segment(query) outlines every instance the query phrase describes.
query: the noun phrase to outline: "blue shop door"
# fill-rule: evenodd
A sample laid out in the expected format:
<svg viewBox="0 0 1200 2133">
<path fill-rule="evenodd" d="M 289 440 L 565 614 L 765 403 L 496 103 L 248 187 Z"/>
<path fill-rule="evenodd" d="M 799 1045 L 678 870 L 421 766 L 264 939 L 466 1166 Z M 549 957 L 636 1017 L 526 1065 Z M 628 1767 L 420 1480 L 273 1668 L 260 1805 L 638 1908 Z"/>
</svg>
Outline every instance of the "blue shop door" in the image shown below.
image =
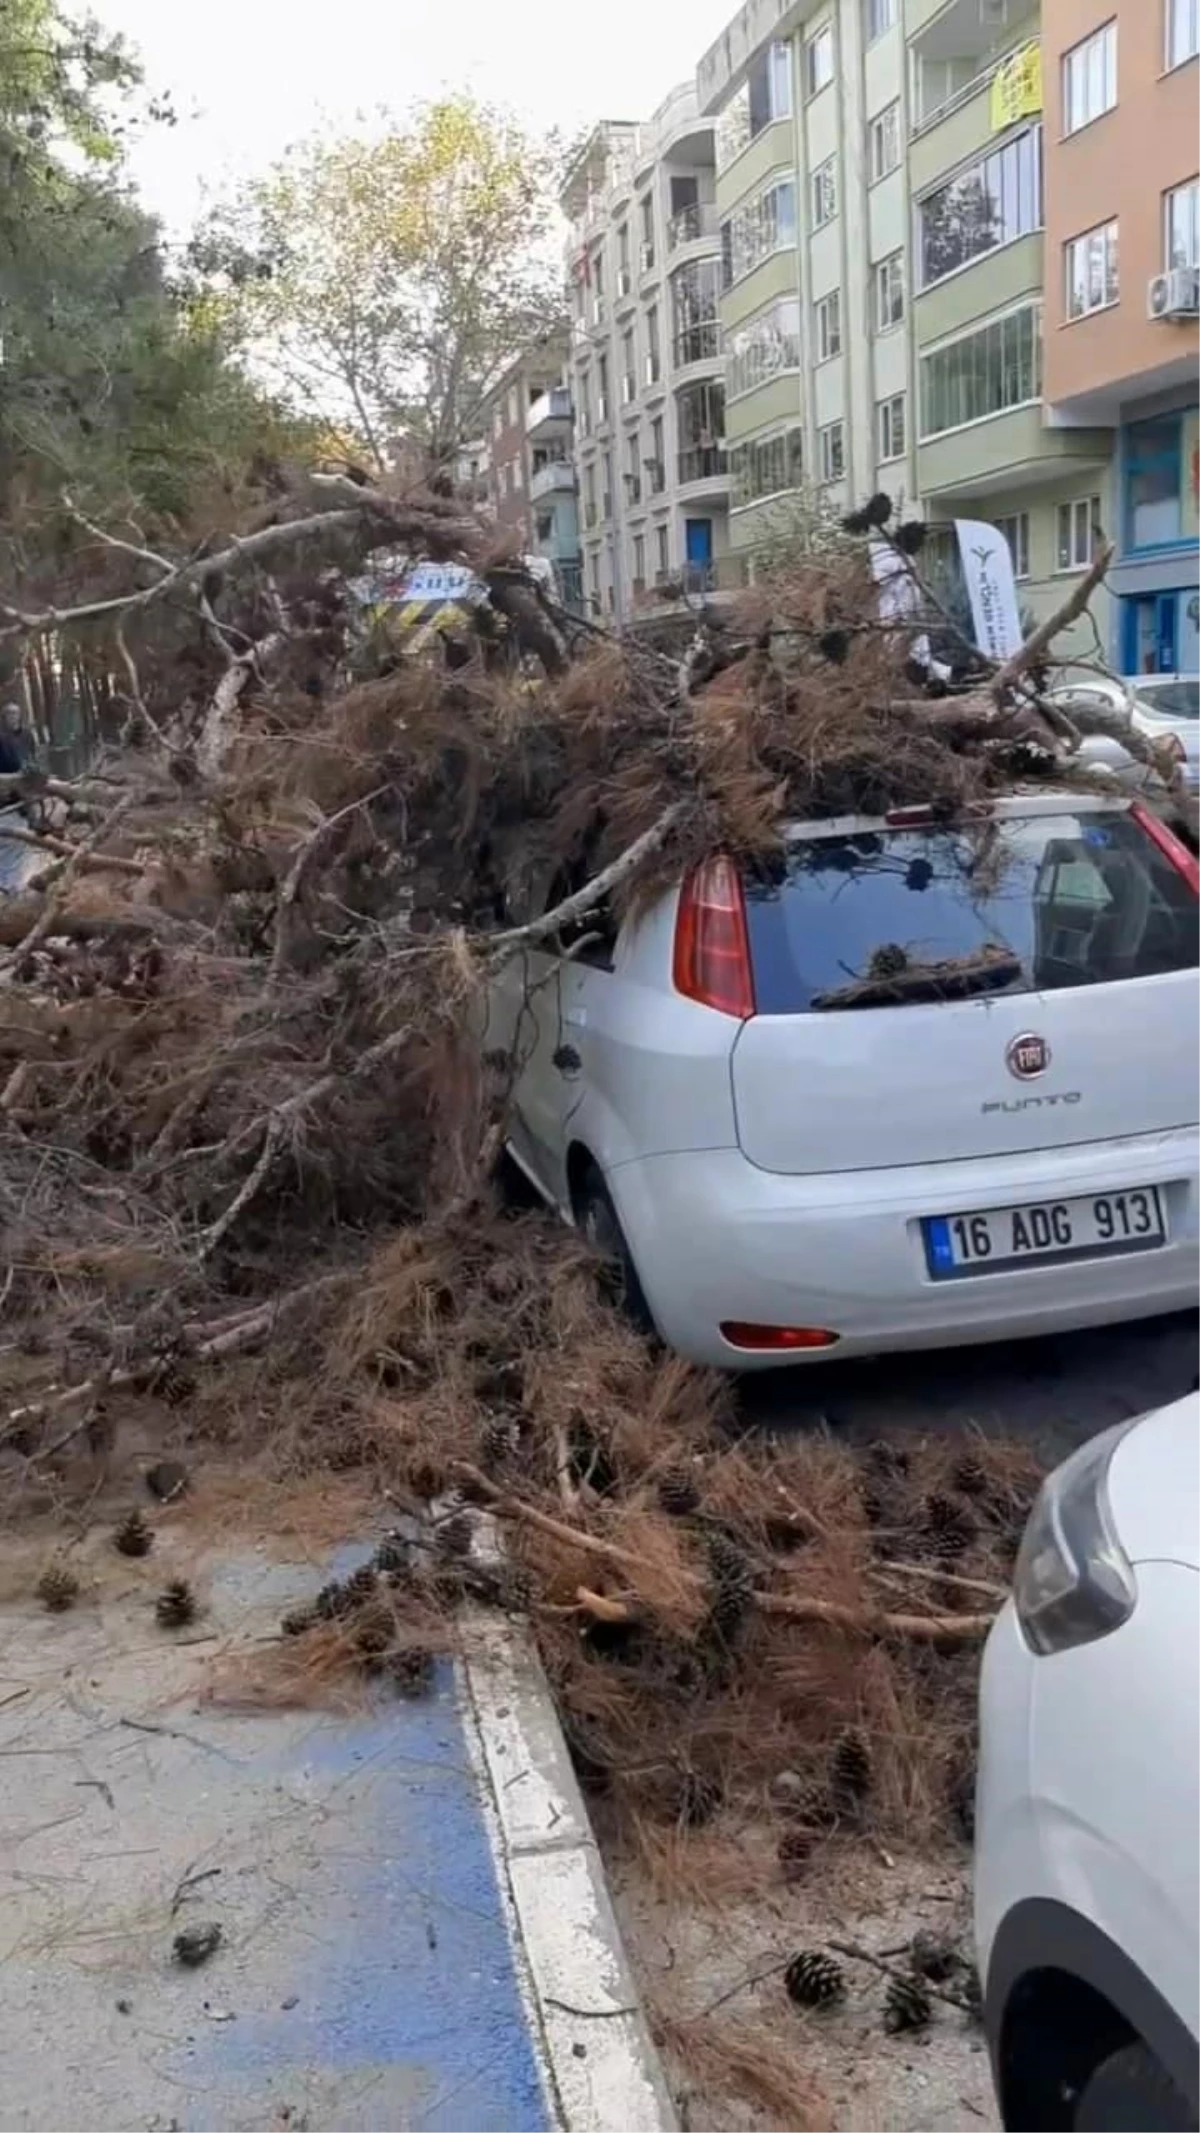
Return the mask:
<svg viewBox="0 0 1200 2133">
<path fill-rule="evenodd" d="M 713 554 L 712 535 L 712 521 L 708 519 L 690 519 L 685 519 L 685 551 L 688 564 L 701 567 L 711 563 Z"/>
<path fill-rule="evenodd" d="M 1176 591 L 1131 599 L 1126 602 L 1124 658 L 1125 671 L 1131 675 L 1146 674 L 1172 674 L 1177 672 L 1177 624 L 1180 596 Z"/>
</svg>

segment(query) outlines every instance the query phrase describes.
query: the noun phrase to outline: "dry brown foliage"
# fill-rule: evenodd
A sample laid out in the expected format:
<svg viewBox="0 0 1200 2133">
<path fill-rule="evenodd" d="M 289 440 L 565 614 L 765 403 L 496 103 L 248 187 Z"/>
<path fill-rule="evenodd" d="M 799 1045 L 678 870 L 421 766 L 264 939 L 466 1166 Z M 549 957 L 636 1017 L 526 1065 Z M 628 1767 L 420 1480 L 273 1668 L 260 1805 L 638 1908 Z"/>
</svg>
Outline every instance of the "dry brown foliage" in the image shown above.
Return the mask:
<svg viewBox="0 0 1200 2133">
<path fill-rule="evenodd" d="M 491 571 L 496 612 L 452 672 L 434 661 L 363 665 L 324 554 L 228 583 L 212 616 L 180 620 L 200 581 L 181 567 L 177 600 L 140 606 L 128 638 L 144 684 L 138 751 L 58 794 L 29 781 L 27 807 L 76 857 L 47 846 L 44 885 L 0 907 L 0 1463 L 9 1512 L 88 1501 L 132 1435 L 237 1460 L 296 1535 L 310 1530 L 294 1495 L 330 1476 L 391 1512 L 481 1498 L 504 1529 L 509 1573 L 449 1549 L 439 1531 L 353 1615 L 283 1640 L 229 1694 L 325 1698 L 364 1654 L 362 1610 L 387 1604 L 366 1656 L 445 1650 L 461 1603 L 517 1606 L 530 1616 L 581 1772 L 617 1834 L 665 1880 L 786 1877 L 863 1831 L 910 1840 L 951 1813 L 969 1760 L 977 1625 L 994 1607 L 1037 1475 L 1021 1452 L 980 1442 L 968 1467 L 935 1441 L 872 1460 L 825 1438 L 739 1443 L 731 1388 L 651 1349 L 615 1309 L 580 1242 L 544 1217 L 503 1212 L 489 1185 L 514 1067 L 479 1047 L 486 977 L 532 879 L 585 882 L 665 821 L 614 893 L 633 905 L 715 849 L 767 864 L 789 817 L 926 802 L 954 814 L 1052 759 L 1030 754 L 1029 714 L 944 718 L 913 689 L 900 642 L 879 629 L 863 557 L 849 549 L 798 562 L 677 664 L 633 641 L 569 642 L 513 572 Z M 799 2069 L 773 2067 L 745 2027 L 711 2048 L 781 2123 L 807 2123 Z M 242 693 L 215 770 L 202 745 L 231 658 Z M 431 553 L 472 552 L 449 518 L 432 516 Z M 252 671 L 243 646 L 272 632 L 286 651 Z M 544 653 L 537 683 L 516 651 Z"/>
</svg>

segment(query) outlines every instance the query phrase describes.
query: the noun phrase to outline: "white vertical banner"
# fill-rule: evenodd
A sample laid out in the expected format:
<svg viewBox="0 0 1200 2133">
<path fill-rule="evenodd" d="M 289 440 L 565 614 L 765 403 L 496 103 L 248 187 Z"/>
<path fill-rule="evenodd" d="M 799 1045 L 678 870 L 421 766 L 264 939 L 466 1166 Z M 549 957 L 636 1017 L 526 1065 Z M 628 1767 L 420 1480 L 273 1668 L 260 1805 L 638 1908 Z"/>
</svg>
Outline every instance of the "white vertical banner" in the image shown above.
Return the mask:
<svg viewBox="0 0 1200 2133">
<path fill-rule="evenodd" d="M 922 602 L 921 588 L 903 556 L 885 542 L 872 542 L 869 553 L 872 571 L 878 587 L 878 606 L 881 620 L 902 627 L 920 613 Z M 912 656 L 923 666 L 929 665 L 929 641 L 927 635 L 922 634 L 915 638 L 911 648 Z"/>
<path fill-rule="evenodd" d="M 964 580 L 968 595 L 976 647 L 987 657 L 1000 662 L 1010 657 L 1023 642 L 1011 551 L 1006 539 L 996 526 L 983 522 L 956 518 L 954 522 Z"/>
</svg>

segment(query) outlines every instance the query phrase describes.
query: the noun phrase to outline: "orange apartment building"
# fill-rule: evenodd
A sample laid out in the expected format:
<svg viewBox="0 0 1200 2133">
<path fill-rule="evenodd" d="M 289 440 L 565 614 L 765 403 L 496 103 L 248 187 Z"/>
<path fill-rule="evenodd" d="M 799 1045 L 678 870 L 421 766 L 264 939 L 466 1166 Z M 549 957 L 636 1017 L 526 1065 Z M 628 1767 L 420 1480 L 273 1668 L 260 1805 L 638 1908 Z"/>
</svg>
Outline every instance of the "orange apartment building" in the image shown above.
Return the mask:
<svg viewBox="0 0 1200 2133">
<path fill-rule="evenodd" d="M 1200 670 L 1200 594 L 1197 583 L 1200 422 L 1198 384 L 1200 289 L 1200 0 L 1043 0 L 1045 242 L 1044 399 L 1050 426 L 1112 427 L 1115 447 L 1111 491 L 1103 518 L 1118 551 L 1110 581 L 1115 616 L 1113 655 L 1125 673 Z M 1062 537 L 1086 545 L 1088 528 L 1064 528 Z"/>
</svg>

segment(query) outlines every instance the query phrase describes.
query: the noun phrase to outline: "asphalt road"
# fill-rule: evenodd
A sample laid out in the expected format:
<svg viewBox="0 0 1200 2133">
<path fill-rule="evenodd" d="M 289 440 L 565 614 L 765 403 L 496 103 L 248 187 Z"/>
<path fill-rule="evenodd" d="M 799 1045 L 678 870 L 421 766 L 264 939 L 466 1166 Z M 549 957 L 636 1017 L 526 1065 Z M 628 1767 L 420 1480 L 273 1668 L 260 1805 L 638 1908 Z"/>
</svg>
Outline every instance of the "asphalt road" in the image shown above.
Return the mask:
<svg viewBox="0 0 1200 2133">
<path fill-rule="evenodd" d="M 827 1425 L 852 1442 L 906 1430 L 954 1433 L 972 1424 L 989 1435 L 1028 1436 L 1047 1459 L 1057 1459 L 1102 1428 L 1179 1397 L 1197 1385 L 1198 1324 L 1194 1314 L 1177 1315 L 1045 1339 L 824 1367 L 743 1379 L 740 1394 L 746 1418 L 774 1429 Z"/>
</svg>

